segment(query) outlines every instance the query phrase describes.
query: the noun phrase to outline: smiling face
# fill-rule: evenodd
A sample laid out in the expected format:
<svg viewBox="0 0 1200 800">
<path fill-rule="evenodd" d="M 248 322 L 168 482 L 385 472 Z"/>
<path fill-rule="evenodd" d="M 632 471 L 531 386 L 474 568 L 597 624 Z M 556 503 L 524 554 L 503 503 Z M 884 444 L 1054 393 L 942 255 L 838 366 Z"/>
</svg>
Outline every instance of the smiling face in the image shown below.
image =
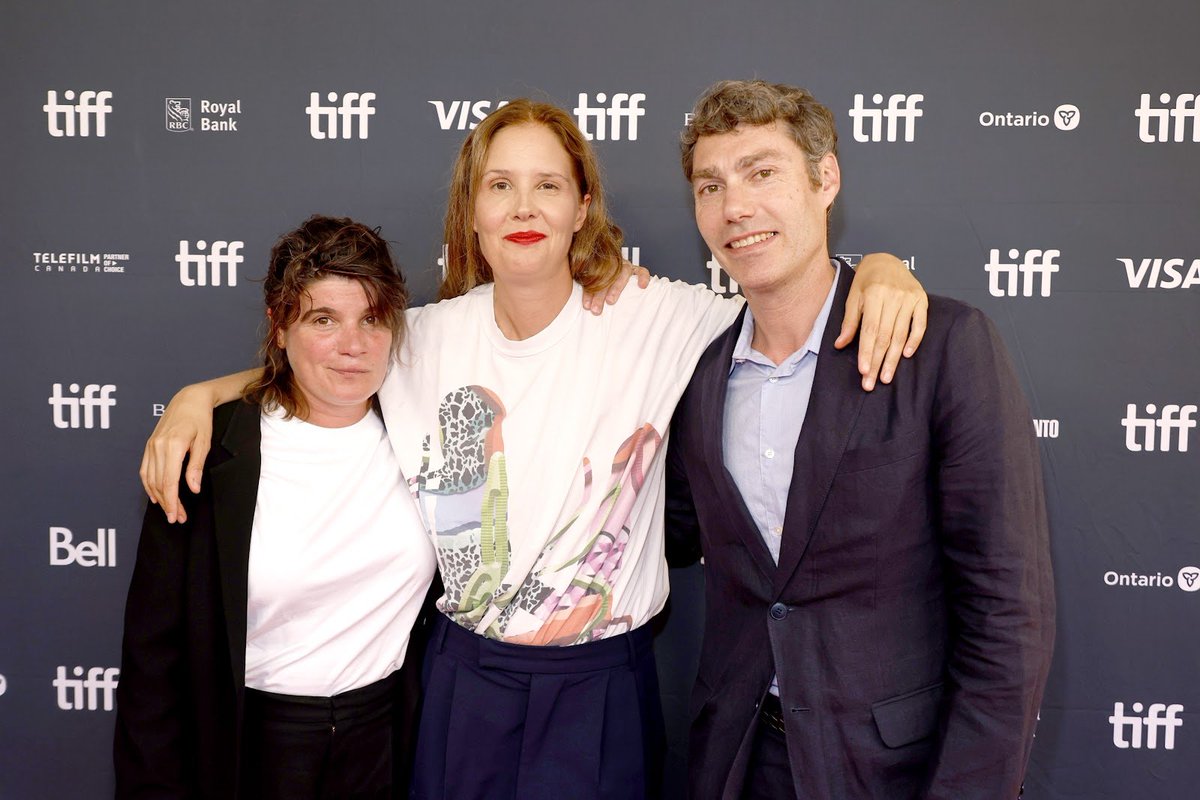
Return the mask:
<svg viewBox="0 0 1200 800">
<path fill-rule="evenodd" d="M 581 196 L 571 158 L 552 131 L 540 124 L 522 124 L 504 128 L 496 133 L 489 146 L 474 204 L 474 228 L 480 247 L 497 283 L 569 279 L 569 252 L 574 234 L 583 226 L 591 197 Z"/>
<path fill-rule="evenodd" d="M 729 275 L 740 284 L 748 297 L 757 293 L 774 292 L 800 281 L 811 266 L 828 264 L 826 213 L 841 185 L 836 155 L 828 154 L 817 163 L 821 184 L 814 189 L 805 152 L 775 123 L 763 125 L 740 125 L 730 133 L 701 136 L 695 145 L 692 184 L 696 221 L 702 237 Z"/>
<path fill-rule="evenodd" d="M 300 314 L 296 321 L 276 334 L 276 344 L 285 350 L 297 387 L 307 403 L 306 421 L 322 427 L 344 427 L 360 420 L 369 409 L 370 399 L 380 387 L 386 374 L 392 347 L 392 333 L 374 314 L 363 286 L 359 281 L 333 275 L 311 282 L 300 299 Z"/>
</svg>

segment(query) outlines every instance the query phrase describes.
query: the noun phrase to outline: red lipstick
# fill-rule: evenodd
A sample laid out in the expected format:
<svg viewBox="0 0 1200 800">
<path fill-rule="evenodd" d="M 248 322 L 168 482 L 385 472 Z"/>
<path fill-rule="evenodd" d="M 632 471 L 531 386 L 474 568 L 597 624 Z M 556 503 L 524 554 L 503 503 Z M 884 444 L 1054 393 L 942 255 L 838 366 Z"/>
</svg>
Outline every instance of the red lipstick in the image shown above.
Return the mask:
<svg viewBox="0 0 1200 800">
<path fill-rule="evenodd" d="M 507 240 L 520 245 L 529 245 L 537 243 L 546 238 L 545 234 L 535 231 L 519 231 L 507 235 L 503 238 Z"/>
</svg>

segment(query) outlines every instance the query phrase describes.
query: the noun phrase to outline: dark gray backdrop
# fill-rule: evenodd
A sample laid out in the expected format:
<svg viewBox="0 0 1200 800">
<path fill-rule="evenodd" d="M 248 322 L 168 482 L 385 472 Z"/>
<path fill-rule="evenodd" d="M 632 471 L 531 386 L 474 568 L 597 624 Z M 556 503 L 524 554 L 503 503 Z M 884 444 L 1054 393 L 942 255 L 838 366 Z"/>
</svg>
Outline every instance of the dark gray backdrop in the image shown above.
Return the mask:
<svg viewBox="0 0 1200 800">
<path fill-rule="evenodd" d="M 0 798 L 102 797 L 111 793 L 109 689 L 116 677 L 122 611 L 144 501 L 134 471 L 156 410 L 183 383 L 250 365 L 258 332 L 259 278 L 272 240 L 313 212 L 351 216 L 384 228 L 420 302 L 431 299 L 437 283 L 441 217 L 450 162 L 469 122 L 499 100 L 529 94 L 561 104 L 643 112 L 598 140 L 618 218 L 639 261 L 659 274 L 722 285 L 693 226 L 674 141 L 694 98 L 713 79 L 756 76 L 809 86 L 838 116 L 844 184 L 834 225 L 836 252 L 890 251 L 908 260 L 927 288 L 978 304 L 996 320 L 1012 351 L 1041 432 L 1059 593 L 1059 644 L 1027 784 L 1032 798 L 1195 797 L 1200 759 L 1197 616 L 1200 600 L 1197 480 L 1200 306 L 1199 6 L 1194 2 L 1055 2 L 563 3 L 220 2 L 83 4 L 45 0 L 7 6 L 0 40 L 2 152 L 0 370 L 4 376 L 3 547 L 0 562 Z M 666 708 L 677 744 L 698 629 L 699 572 L 673 573 L 674 596 L 660 646 Z M 366 137 L 316 139 L 307 109 L 312 91 L 327 108 L 372 92 Z M 178 254 L 235 254 L 236 286 L 223 265 L 220 285 L 198 285 L 194 264 L 182 278 Z"/>
</svg>

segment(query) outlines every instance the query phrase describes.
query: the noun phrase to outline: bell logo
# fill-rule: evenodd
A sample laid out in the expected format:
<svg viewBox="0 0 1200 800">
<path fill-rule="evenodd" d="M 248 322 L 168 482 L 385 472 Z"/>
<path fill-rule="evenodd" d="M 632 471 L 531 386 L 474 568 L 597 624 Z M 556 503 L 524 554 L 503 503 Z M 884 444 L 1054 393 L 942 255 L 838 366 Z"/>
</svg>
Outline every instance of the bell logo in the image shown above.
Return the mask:
<svg viewBox="0 0 1200 800">
<path fill-rule="evenodd" d="M 47 115 L 47 130 L 52 137 L 88 137 L 93 134 L 98 137 L 106 137 L 106 117 L 112 110 L 110 103 L 113 96 L 112 91 L 83 91 L 78 94 L 78 103 L 70 102 L 76 100 L 76 92 L 67 89 L 63 94 L 64 103 L 60 103 L 56 90 L 49 90 L 43 110 Z"/>
<path fill-rule="evenodd" d="M 73 533 L 65 527 L 49 527 L 49 565 L 56 566 L 76 564 L 83 567 L 117 567 L 117 561 L 115 528 L 97 528 L 95 541 L 83 540 L 75 545 Z"/>
<path fill-rule="evenodd" d="M 454 129 L 461 131 L 466 130 L 473 130 L 492 110 L 496 110 L 508 104 L 507 100 L 496 102 L 494 108 L 492 101 L 484 100 L 475 101 L 465 100 L 444 101 L 440 100 L 431 100 L 427 102 L 435 107 L 440 127 L 444 131 Z"/>
<path fill-rule="evenodd" d="M 108 429 L 110 425 L 110 410 L 117 402 L 113 395 L 117 386 L 110 384 L 89 384 L 83 387 L 81 396 L 77 396 L 81 389 L 80 384 L 72 383 L 68 386 L 68 390 L 73 396 L 64 395 L 62 383 L 54 383 L 48 402 L 53 408 L 53 423 L 56 428 L 63 429 L 91 428 L 96 427 L 97 415 L 100 429 Z"/>
<path fill-rule="evenodd" d="M 1159 288 L 1164 289 L 1189 288 L 1200 284 L 1200 259 L 1193 259 L 1190 264 L 1184 259 L 1141 258 L 1137 260 L 1130 258 L 1120 258 L 1116 260 L 1124 266 L 1130 288 Z"/>
<path fill-rule="evenodd" d="M 1139 121 L 1138 137 L 1143 143 L 1184 142 L 1189 126 L 1191 130 L 1190 142 L 1200 142 L 1200 108 L 1197 94 L 1181 93 L 1173 99 L 1169 93 L 1161 93 L 1158 98 L 1162 106 L 1158 107 L 1151 106 L 1151 95 L 1143 92 L 1140 96 L 1140 105 L 1134 112 Z"/>
<path fill-rule="evenodd" d="M 578 104 L 573 110 L 580 130 L 588 140 L 607 141 L 620 141 L 623 137 L 631 142 L 638 138 L 638 118 L 645 115 L 645 109 L 640 106 L 646 99 L 645 93 L 614 93 L 611 98 L 605 93 L 596 93 L 595 98 L 596 106 L 591 106 L 588 93 L 580 92 L 578 96 Z M 623 119 L 625 124 L 624 130 L 622 126 Z"/>
<path fill-rule="evenodd" d="M 1126 433 L 1125 444 L 1127 450 L 1134 452 L 1152 452 L 1156 451 L 1163 452 L 1188 452 L 1189 430 L 1198 426 L 1194 417 L 1198 409 L 1197 405 L 1165 404 L 1160 409 L 1154 404 L 1146 404 L 1145 409 L 1146 417 L 1139 417 L 1137 404 L 1127 404 L 1127 414 L 1121 421 Z"/>
<path fill-rule="evenodd" d="M 240 252 L 244 245 L 244 241 L 213 241 L 210 252 L 204 253 L 208 246 L 205 240 L 197 240 L 196 245 L 197 254 L 191 254 L 187 240 L 179 240 L 179 251 L 174 258 L 179 265 L 179 279 L 182 285 L 190 287 L 197 286 L 222 286 L 223 274 L 229 287 L 237 286 L 237 265 L 245 261 Z"/>
<path fill-rule="evenodd" d="M 853 136 L 857 142 L 897 142 L 899 133 L 899 123 L 903 120 L 903 141 L 914 142 L 916 119 L 925 113 L 918 106 L 924 99 L 924 94 L 893 94 L 888 98 L 886 107 L 880 107 L 884 101 L 883 95 L 877 93 L 872 96 L 872 101 L 877 107 L 869 108 L 864 105 L 864 94 L 854 94 L 854 105 L 848 113 L 853 120 Z"/>
<path fill-rule="evenodd" d="M 336 92 L 330 92 L 325 96 L 332 105 L 326 106 L 321 103 L 320 92 L 310 92 L 310 102 L 305 110 L 309 117 L 310 125 L 310 134 L 313 139 L 321 140 L 338 138 L 347 139 L 351 138 L 357 128 L 357 139 L 368 139 L 369 117 L 375 115 L 375 109 L 371 106 L 377 95 L 373 92 L 358 93 L 350 91 L 341 96 L 341 100 Z"/>
<path fill-rule="evenodd" d="M 113 710 L 115 690 L 118 684 L 120 671 L 118 668 L 93 667 L 88 669 L 84 678 L 84 667 L 77 666 L 72 669 L 73 678 L 68 678 L 66 666 L 58 666 L 56 678 L 51 682 L 57 691 L 57 705 L 60 710 L 83 710 L 94 711 L 102 707 L 106 711 Z"/>
<path fill-rule="evenodd" d="M 1018 249 L 1008 249 L 1008 256 L 1013 262 L 1001 262 L 999 249 L 992 248 L 985 269 L 989 276 L 989 293 L 995 297 L 1013 297 L 1018 295 L 1017 277 L 1021 276 L 1020 295 L 1027 297 L 1033 296 L 1036 283 L 1038 292 L 1041 297 L 1050 297 L 1052 275 L 1058 272 L 1061 266 L 1055 261 L 1062 253 L 1056 249 L 1043 250 L 1032 249 L 1025 252 L 1023 257 Z"/>
<path fill-rule="evenodd" d="M 1178 715 L 1185 710 L 1181 704 L 1169 704 L 1155 703 L 1150 705 L 1144 717 L 1126 715 L 1124 704 L 1116 701 L 1112 714 L 1108 719 L 1113 726 L 1113 745 L 1120 749 L 1158 749 L 1159 730 L 1163 730 L 1163 748 L 1172 751 L 1175 747 L 1175 730 L 1182 726 L 1183 722 Z M 1140 715 L 1144 709 L 1143 704 L 1135 702 L 1130 707 L 1134 715 Z M 1125 737 L 1128 728 L 1129 738 Z"/>
</svg>

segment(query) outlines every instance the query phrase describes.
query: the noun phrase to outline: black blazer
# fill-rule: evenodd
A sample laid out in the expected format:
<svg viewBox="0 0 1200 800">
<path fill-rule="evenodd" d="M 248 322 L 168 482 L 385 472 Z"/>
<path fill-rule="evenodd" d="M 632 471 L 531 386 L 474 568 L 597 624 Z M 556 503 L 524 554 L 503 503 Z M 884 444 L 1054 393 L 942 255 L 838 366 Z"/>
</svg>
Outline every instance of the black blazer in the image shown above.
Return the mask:
<svg viewBox="0 0 1200 800">
<path fill-rule="evenodd" d="M 742 317 L 705 352 L 675 414 L 668 452 L 668 552 L 675 564 L 706 556 L 706 626 L 697 680 L 691 700 L 690 785 L 694 798 L 740 798 L 758 704 L 777 670 L 793 777 L 799 797 L 843 800 L 924 798 L 1013 800 L 1019 793 L 1053 646 L 1054 600 L 1040 462 L 1030 414 L 1002 343 L 984 314 L 956 300 L 930 296 L 929 329 L 916 356 L 901 363 L 893 383 L 862 392 L 854 348 L 833 349 L 838 326 L 830 324 L 823 337 L 810 404 L 796 448 L 778 568 L 774 563 L 723 461 L 721 434 L 730 361 Z M 843 267 L 830 320 L 841 319 L 852 273 Z"/>
</svg>

